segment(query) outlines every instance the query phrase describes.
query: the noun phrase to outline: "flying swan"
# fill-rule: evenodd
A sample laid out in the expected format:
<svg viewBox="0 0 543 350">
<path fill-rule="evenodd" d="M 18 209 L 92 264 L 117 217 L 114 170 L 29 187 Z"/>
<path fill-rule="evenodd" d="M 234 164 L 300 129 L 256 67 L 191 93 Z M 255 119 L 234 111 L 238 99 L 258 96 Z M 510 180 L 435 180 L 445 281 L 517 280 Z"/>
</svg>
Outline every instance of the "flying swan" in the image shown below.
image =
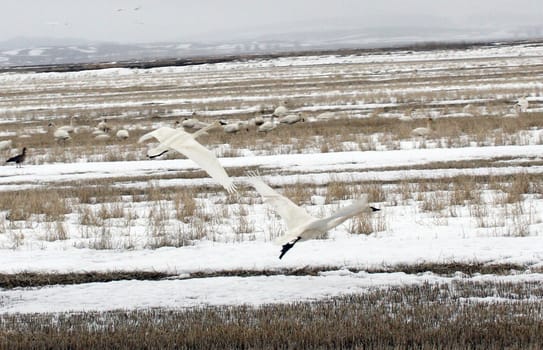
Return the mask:
<svg viewBox="0 0 543 350">
<path fill-rule="evenodd" d="M 278 243 L 282 244 L 282 249 L 279 258 L 280 260 L 297 242 L 307 240 L 318 237 L 352 217 L 363 212 L 371 212 L 381 210 L 368 205 L 368 197 L 366 193 L 361 199 L 357 200 L 350 205 L 342 208 L 330 216 L 322 219 L 316 218 L 310 215 L 302 208 L 293 203 L 292 201 L 276 192 L 270 187 L 264 183 L 257 173 L 251 172 L 249 174 L 248 181 L 262 197 L 264 201 L 272 206 L 282 218 L 285 222 L 287 227 L 287 233 L 277 239 Z"/>
<path fill-rule="evenodd" d="M 214 179 L 218 182 L 230 193 L 236 192 L 236 186 L 227 174 L 213 153 L 200 144 L 195 139 L 203 134 L 208 130 L 221 125 L 216 122 L 194 133 L 187 133 L 181 128 L 175 129 L 168 127 L 162 127 L 146 134 L 140 137 L 138 142 L 142 142 L 152 138 L 156 139 L 161 143 L 156 147 L 149 150 L 147 154 L 149 158 L 155 158 L 165 153 L 170 150 L 176 150 L 194 161 Z"/>
</svg>

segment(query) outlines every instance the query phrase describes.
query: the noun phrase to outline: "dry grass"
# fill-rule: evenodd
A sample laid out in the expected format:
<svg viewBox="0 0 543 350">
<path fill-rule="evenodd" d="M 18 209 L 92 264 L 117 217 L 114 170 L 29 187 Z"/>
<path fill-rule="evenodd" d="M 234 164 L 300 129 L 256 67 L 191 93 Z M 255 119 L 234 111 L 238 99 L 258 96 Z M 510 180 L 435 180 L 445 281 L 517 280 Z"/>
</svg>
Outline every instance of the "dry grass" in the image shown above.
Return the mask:
<svg viewBox="0 0 543 350">
<path fill-rule="evenodd" d="M 540 301 L 543 296 L 541 284 L 534 282 L 515 283 L 456 281 L 451 284 L 427 284 L 371 290 L 364 294 L 343 296 L 316 302 L 303 302 L 286 305 L 265 305 L 261 307 L 240 306 L 209 307 L 184 310 L 150 309 L 143 310 L 57 314 L 1 315 L 0 347 L 13 349 L 34 348 L 168 348 L 191 349 L 242 348 L 368 348 L 379 349 L 402 348 L 437 348 L 444 349 L 475 348 L 488 349 L 521 348 L 537 349 L 543 341 L 541 332 L 543 309 Z M 501 302 L 476 302 L 488 297 L 507 299 Z"/>
</svg>

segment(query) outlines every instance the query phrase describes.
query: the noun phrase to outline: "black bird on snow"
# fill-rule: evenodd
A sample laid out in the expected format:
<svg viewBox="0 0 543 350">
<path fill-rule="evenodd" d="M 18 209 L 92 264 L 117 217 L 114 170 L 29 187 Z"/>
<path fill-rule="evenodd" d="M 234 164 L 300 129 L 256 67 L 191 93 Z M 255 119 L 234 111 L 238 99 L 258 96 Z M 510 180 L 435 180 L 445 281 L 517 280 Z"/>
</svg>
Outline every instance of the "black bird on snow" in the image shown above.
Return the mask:
<svg viewBox="0 0 543 350">
<path fill-rule="evenodd" d="M 16 167 L 20 167 L 23 165 L 20 165 L 24 162 L 26 154 L 26 148 L 25 146 L 22 150 L 22 153 L 7 159 L 6 163 L 13 162 L 17 163 L 16 164 Z"/>
</svg>

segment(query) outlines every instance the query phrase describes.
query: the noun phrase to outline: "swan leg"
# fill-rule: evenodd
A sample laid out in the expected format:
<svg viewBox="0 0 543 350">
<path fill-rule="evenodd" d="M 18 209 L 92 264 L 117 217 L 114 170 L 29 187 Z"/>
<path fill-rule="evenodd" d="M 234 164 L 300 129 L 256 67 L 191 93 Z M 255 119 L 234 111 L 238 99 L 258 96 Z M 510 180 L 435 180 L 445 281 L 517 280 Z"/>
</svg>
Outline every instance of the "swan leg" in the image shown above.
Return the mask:
<svg viewBox="0 0 543 350">
<path fill-rule="evenodd" d="M 280 253 L 279 259 L 280 259 L 295 245 L 297 241 L 298 241 L 303 237 L 297 237 L 297 238 L 287 243 L 282 246 L 281 255 Z"/>
<path fill-rule="evenodd" d="M 169 148 L 162 145 L 160 145 L 156 147 L 150 150 L 149 150 L 147 154 L 150 159 L 152 159 L 160 156 L 167 152 L 168 152 Z"/>
</svg>

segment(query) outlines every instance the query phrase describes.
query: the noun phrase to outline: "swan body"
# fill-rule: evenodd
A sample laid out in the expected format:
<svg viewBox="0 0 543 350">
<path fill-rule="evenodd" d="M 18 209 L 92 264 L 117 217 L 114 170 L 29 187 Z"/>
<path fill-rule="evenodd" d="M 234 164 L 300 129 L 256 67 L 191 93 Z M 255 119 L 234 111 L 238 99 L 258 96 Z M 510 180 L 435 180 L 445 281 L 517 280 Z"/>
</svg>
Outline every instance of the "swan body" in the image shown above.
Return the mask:
<svg viewBox="0 0 543 350">
<path fill-rule="evenodd" d="M 335 113 L 333 112 L 324 112 L 318 115 L 317 115 L 316 119 L 319 120 L 326 120 L 333 119 L 335 117 Z"/>
<path fill-rule="evenodd" d="M 12 144 L 12 140 L 4 140 L 0 141 L 0 150 L 6 150 L 10 148 L 11 148 Z"/>
<path fill-rule="evenodd" d="M 124 129 L 121 129 L 117 131 L 116 136 L 118 139 L 123 140 L 127 139 L 129 138 L 129 134 L 128 130 Z"/>
<path fill-rule="evenodd" d="M 213 125 L 197 120 L 199 119 L 193 118 L 189 119 L 187 119 L 183 120 L 181 124 L 185 128 L 199 130 L 207 127 L 211 125 Z"/>
<path fill-rule="evenodd" d="M 229 133 L 235 133 L 239 132 L 240 128 L 240 124 L 239 122 L 237 123 L 233 123 L 224 125 L 223 128 L 224 132 Z"/>
<path fill-rule="evenodd" d="M 287 251 L 291 249 L 295 243 L 315 238 L 321 236 L 331 229 L 339 225 L 348 219 L 362 212 L 371 212 L 381 210 L 368 205 L 367 194 L 360 199 L 355 201 L 350 205 L 340 209 L 330 216 L 325 218 L 319 219 L 312 216 L 303 209 L 295 204 L 287 198 L 279 194 L 266 184 L 262 180 L 256 173 L 249 173 L 248 181 L 262 197 L 263 201 L 271 205 L 284 220 L 287 227 L 287 231 L 285 235 L 277 239 L 278 243 L 282 244 L 282 249 L 279 258 L 281 259 Z"/>
<path fill-rule="evenodd" d="M 256 116 L 249 121 L 249 125 L 254 126 L 259 126 L 263 124 L 264 124 L 265 121 L 263 117 L 261 116 Z"/>
<path fill-rule="evenodd" d="M 71 137 L 68 131 L 64 130 L 66 129 L 58 128 L 60 129 L 56 129 L 53 134 L 54 137 L 57 142 L 63 142 L 67 141 L 71 139 Z"/>
<path fill-rule="evenodd" d="M 268 132 L 276 128 L 277 126 L 277 125 L 274 120 L 274 115 L 272 115 L 271 120 L 267 121 L 260 125 L 257 129 L 258 132 Z"/>
<path fill-rule="evenodd" d="M 94 140 L 101 141 L 106 141 L 110 139 L 110 135 L 109 135 L 105 133 L 100 133 L 102 134 L 97 134 L 94 138 L 96 139 Z"/>
<path fill-rule="evenodd" d="M 64 125 L 57 128 L 57 130 L 63 130 L 69 133 L 70 133 L 74 132 L 75 128 L 73 125 L 73 117 L 70 117 L 70 124 L 68 125 Z M 53 123 L 52 123 L 53 125 L 55 124 Z"/>
<path fill-rule="evenodd" d="M 217 122 L 192 134 L 185 132 L 182 128 L 177 129 L 166 127 L 162 127 L 146 134 L 141 137 L 137 142 L 142 142 L 152 138 L 156 139 L 161 143 L 156 147 L 149 150 L 147 155 L 151 158 L 157 157 L 165 153 L 170 150 L 176 150 L 194 161 L 214 179 L 218 182 L 230 193 L 236 192 L 236 187 L 233 182 L 219 162 L 213 153 L 196 141 L 196 138 L 204 133 L 211 128 L 217 127 L 219 124 Z"/>
<path fill-rule="evenodd" d="M 430 135 L 433 131 L 432 124 L 433 120 L 430 118 L 428 118 L 426 127 L 419 127 L 412 130 L 411 133 L 414 136 L 426 136 Z"/>
<path fill-rule="evenodd" d="M 109 132 L 110 130 L 110 129 L 107 123 L 107 119 L 104 118 L 103 120 L 99 122 L 96 128 L 101 131 L 105 133 Z"/>
<path fill-rule="evenodd" d="M 515 108 L 517 112 L 526 112 L 528 108 L 529 104 L 528 100 L 526 98 L 522 97 L 518 99 L 515 105 Z"/>
<path fill-rule="evenodd" d="M 279 120 L 280 123 L 287 124 L 294 124 L 301 121 L 305 121 L 305 119 L 303 118 L 301 113 L 296 113 L 298 114 L 290 114 L 285 116 L 280 119 Z"/>
<path fill-rule="evenodd" d="M 286 116 L 289 112 L 288 108 L 283 105 L 279 106 L 274 110 L 273 115 L 277 117 L 282 117 Z"/>
</svg>

